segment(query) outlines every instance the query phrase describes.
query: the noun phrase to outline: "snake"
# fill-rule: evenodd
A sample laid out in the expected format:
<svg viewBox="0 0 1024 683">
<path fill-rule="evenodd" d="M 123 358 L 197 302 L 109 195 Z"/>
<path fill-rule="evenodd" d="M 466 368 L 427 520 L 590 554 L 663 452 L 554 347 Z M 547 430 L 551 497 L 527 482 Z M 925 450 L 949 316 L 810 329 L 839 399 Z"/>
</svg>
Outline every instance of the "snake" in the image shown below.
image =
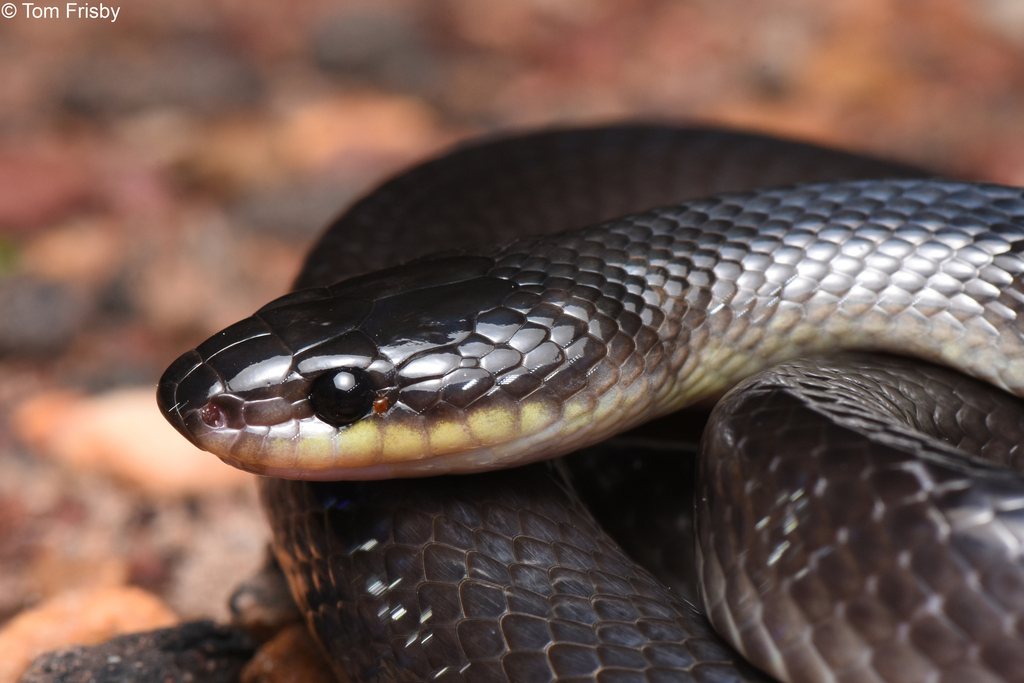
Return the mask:
<svg viewBox="0 0 1024 683">
<path fill-rule="evenodd" d="M 293 290 L 177 358 L 161 377 L 156 394 L 161 411 L 183 436 L 234 466 L 257 473 L 278 559 L 300 609 L 341 681 L 1024 681 L 1024 490 L 1019 469 L 1024 387 L 1024 190 L 1006 186 L 946 179 L 914 167 L 791 140 L 719 128 L 632 124 L 530 132 L 467 142 L 380 185 L 344 213 L 311 249 Z M 613 488 L 642 470 L 648 477 L 632 498 L 696 515 L 693 595 L 659 567 L 641 567 L 633 556 L 665 557 L 690 543 L 661 537 L 637 551 L 657 522 L 631 518 L 628 496 Z M 684 452 L 680 408 L 715 405 L 697 454 Z M 609 536 L 575 487 L 594 480 L 604 518 L 626 525 L 625 549 Z M 661 442 L 641 426 L 653 419 L 669 437 Z M 696 496 L 681 481 L 696 459 Z M 668 471 L 642 458 L 654 450 Z"/>
</svg>

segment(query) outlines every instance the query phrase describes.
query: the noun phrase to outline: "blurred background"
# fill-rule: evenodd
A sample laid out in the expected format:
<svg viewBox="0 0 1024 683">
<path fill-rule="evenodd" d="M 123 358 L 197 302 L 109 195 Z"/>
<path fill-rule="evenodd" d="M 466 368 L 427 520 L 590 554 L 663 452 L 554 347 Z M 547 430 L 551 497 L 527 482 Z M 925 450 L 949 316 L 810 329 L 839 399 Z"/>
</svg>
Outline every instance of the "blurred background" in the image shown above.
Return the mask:
<svg viewBox="0 0 1024 683">
<path fill-rule="evenodd" d="M 640 119 L 717 123 L 776 133 L 898 159 L 966 177 L 1024 185 L 1024 5 L 1017 0 L 859 0 L 855 2 L 700 0 L 352 0 L 338 1 L 114 0 L 105 17 L 67 17 L 65 2 L 58 3 L 59 17 L 30 16 L 48 4 L 14 4 L 15 16 L 0 19 L 0 661 L 56 646 L 38 634 L 60 632 L 73 641 L 100 640 L 119 629 L 138 629 L 197 617 L 227 618 L 226 598 L 235 583 L 260 565 L 267 536 L 249 478 L 191 450 L 158 416 L 152 394 L 160 372 L 181 352 L 287 290 L 305 251 L 332 215 L 385 177 L 466 137 L 508 129 Z M 84 614 L 113 614 L 96 630 L 80 623 Z"/>
</svg>

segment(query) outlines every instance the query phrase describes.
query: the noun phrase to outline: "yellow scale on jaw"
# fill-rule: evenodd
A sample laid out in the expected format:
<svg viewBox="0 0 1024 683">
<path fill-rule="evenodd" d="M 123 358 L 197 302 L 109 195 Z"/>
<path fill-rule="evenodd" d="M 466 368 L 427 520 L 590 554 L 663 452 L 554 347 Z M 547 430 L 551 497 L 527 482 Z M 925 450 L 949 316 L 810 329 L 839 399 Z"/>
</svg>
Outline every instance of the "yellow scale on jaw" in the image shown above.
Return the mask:
<svg viewBox="0 0 1024 683">
<path fill-rule="evenodd" d="M 517 436 L 518 416 L 516 412 L 505 407 L 493 407 L 468 411 L 466 420 L 470 431 L 480 444 L 485 446 L 508 442 Z"/>
<path fill-rule="evenodd" d="M 468 449 L 476 444 L 468 426 L 464 422 L 445 419 L 427 427 L 431 453 L 437 455 L 453 453 Z"/>
<path fill-rule="evenodd" d="M 326 434 L 302 435 L 299 445 L 295 448 L 297 465 L 315 470 L 327 469 L 335 464 L 336 457 L 331 436 Z"/>
<path fill-rule="evenodd" d="M 423 459 L 431 456 L 426 436 L 423 425 L 411 425 L 390 421 L 384 418 L 382 424 L 383 452 L 381 460 L 385 462 L 403 462 Z M 364 423 L 371 420 L 363 420 Z"/>
<path fill-rule="evenodd" d="M 521 408 L 521 429 L 524 434 L 528 435 L 537 433 L 556 422 L 562 412 L 557 410 L 546 401 L 529 401 Z"/>
<path fill-rule="evenodd" d="M 345 467 L 357 467 L 373 465 L 379 461 L 383 446 L 383 435 L 381 425 L 377 420 L 367 419 L 352 424 L 332 439 L 332 448 L 335 467 L 341 459 Z M 344 446 L 339 449 L 339 441 Z"/>
<path fill-rule="evenodd" d="M 369 464 L 406 462 L 462 452 L 483 446 L 500 445 L 534 435 L 556 423 L 566 412 L 545 401 L 527 402 L 516 411 L 503 406 L 468 410 L 464 421 L 447 419 L 426 426 L 425 436 L 420 428 L 395 423 L 389 425 L 385 416 L 379 421 L 367 419 L 344 429 L 342 438 L 346 451 L 365 453 L 367 446 L 383 450 L 383 457 L 379 459 L 371 457 L 362 459 L 358 462 L 346 461 L 345 466 Z M 570 410 L 571 414 L 584 415 L 584 410 Z"/>
<path fill-rule="evenodd" d="M 382 416 L 372 416 L 348 426 L 333 434 L 303 434 L 299 446 L 293 450 L 299 463 L 271 462 L 265 464 L 274 467 L 284 467 L 299 464 L 307 470 L 321 470 L 339 467 L 353 468 L 385 463 L 406 462 L 465 451 L 484 445 L 499 444 L 535 434 L 557 422 L 564 412 L 545 401 L 532 401 L 521 406 L 517 415 L 504 406 L 469 411 L 464 421 L 447 419 L 425 426 L 402 424 Z M 578 409 L 573 414 L 583 412 Z M 292 449 L 279 449 L 284 452 Z"/>
</svg>

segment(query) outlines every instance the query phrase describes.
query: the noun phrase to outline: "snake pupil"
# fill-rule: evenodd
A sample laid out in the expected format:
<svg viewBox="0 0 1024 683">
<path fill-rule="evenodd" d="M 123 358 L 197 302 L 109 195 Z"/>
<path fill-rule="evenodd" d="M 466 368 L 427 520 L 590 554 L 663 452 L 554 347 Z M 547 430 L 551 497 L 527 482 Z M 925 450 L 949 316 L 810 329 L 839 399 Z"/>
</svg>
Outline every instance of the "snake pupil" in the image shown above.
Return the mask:
<svg viewBox="0 0 1024 683">
<path fill-rule="evenodd" d="M 323 421 L 336 427 L 347 425 L 359 420 L 368 414 L 373 406 L 376 395 L 369 377 L 365 372 L 357 368 L 344 368 L 322 374 L 314 380 L 310 388 L 309 399 L 315 414 Z"/>
</svg>

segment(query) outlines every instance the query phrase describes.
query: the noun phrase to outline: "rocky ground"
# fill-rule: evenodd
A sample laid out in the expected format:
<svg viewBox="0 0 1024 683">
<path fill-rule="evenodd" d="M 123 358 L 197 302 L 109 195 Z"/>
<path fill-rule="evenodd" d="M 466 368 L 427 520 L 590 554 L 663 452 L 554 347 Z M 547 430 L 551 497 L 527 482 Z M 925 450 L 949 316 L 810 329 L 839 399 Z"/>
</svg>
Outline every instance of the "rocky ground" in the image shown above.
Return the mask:
<svg viewBox="0 0 1024 683">
<path fill-rule="evenodd" d="M 152 400 L 156 379 L 173 357 L 287 289 L 309 244 L 337 210 L 387 175 L 462 138 L 494 130 L 634 118 L 705 121 L 756 128 L 902 159 L 968 177 L 1024 185 L 1024 12 L 1015 0 L 826 3 L 804 0 L 752 3 L 735 0 L 437 0 L 242 2 L 231 0 L 134 0 L 119 7 L 117 19 L 65 17 L 31 16 L 45 6 L 16 3 L 14 17 L 0 20 L 0 683 L 15 680 L 33 657 L 48 649 L 196 619 L 228 620 L 227 599 L 234 585 L 261 565 L 267 536 L 251 479 L 194 450 L 163 423 Z"/>
</svg>

